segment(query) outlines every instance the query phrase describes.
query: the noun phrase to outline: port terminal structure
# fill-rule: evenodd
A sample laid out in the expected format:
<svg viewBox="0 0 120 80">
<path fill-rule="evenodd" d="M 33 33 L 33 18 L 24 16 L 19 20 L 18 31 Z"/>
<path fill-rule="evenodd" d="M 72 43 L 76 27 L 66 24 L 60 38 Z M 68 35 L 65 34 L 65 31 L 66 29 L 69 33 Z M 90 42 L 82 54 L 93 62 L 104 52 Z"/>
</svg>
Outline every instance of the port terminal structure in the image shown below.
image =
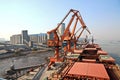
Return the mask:
<svg viewBox="0 0 120 80">
<path fill-rule="evenodd" d="M 97 44 L 95 43 L 93 37 L 90 44 L 90 42 L 87 42 L 87 36 L 85 41 L 84 44 L 83 42 L 81 47 L 78 47 L 77 43 L 83 32 L 84 31 L 86 30 L 89 33 L 87 34 L 91 34 L 84 22 L 79 11 L 77 10 L 71 9 L 67 14 L 62 20 L 56 28 L 51 30 L 51 31 L 46 32 L 49 34 L 53 33 L 54 34 L 54 38 L 53 39 L 49 39 L 47 45 L 54 48 L 54 56 L 49 58 L 49 63 L 42 66 L 45 67 L 37 72 L 41 75 L 39 75 L 39 79 L 36 80 L 120 80 L 120 68 L 116 65 L 115 61 L 116 60 L 112 57 Z M 72 14 L 72 17 L 68 23 L 68 24 L 66 27 L 63 35 L 59 36 L 57 30 L 59 27 L 70 14 Z M 80 22 L 80 25 L 78 29 L 77 27 L 77 23 Z M 33 78 L 29 80 L 35 80 L 35 78 Z M 73 22 L 76 24 L 71 25 L 72 23 Z M 78 33 L 80 35 L 75 35 Z M 69 29 L 73 28 L 72 29 L 72 30 Z M 74 20 L 76 21 L 73 21 Z M 72 43 L 74 44 L 71 44 Z"/>
<path fill-rule="evenodd" d="M 48 46 L 50 47 L 54 47 L 55 49 L 54 57 L 50 57 L 50 61 L 48 65 L 44 71 L 40 79 L 41 80 L 45 79 L 50 80 L 119 80 L 120 78 L 120 70 L 118 66 L 117 65 L 116 66 L 115 59 L 110 56 L 106 51 L 102 50 L 103 49 L 99 46 L 100 45 L 95 43 L 93 38 L 92 36 L 91 43 L 86 41 L 88 40 L 85 40 L 85 42 L 79 49 L 78 46 L 76 44 L 81 36 L 84 30 L 86 30 L 90 35 L 91 33 L 88 29 L 88 28 L 85 24 L 78 10 L 71 9 L 56 28 L 52 30 L 47 32 L 49 34 L 53 33 L 54 35 L 54 39 L 52 40 L 48 40 Z M 58 36 L 57 30 L 59 27 L 64 21 L 68 16 L 71 13 L 73 13 L 72 17 L 69 22 L 66 28 L 65 29 L 64 33 L 62 36 Z M 63 50 L 65 50 L 61 58 L 62 51 L 61 53 L 60 50 L 63 45 L 64 44 Z M 77 22 L 79 21 L 81 25 L 81 27 L 80 28 L 76 28 L 77 26 Z M 71 29 L 70 31 L 72 22 L 75 22 L 75 23 L 73 26 L 72 31 Z M 77 36 L 76 37 L 76 32 L 79 32 L 79 35 Z M 73 21 L 74 19 L 75 18 L 76 21 Z M 70 44 L 73 42 L 73 45 Z M 81 31 L 78 29 L 82 29 Z M 76 30 L 77 29 L 79 30 Z"/>
<path fill-rule="evenodd" d="M 48 68 L 50 68 L 50 66 L 56 62 L 61 62 L 65 60 L 62 58 L 60 58 L 59 48 L 63 46 L 64 44 L 64 53 L 66 56 L 66 52 L 74 52 L 72 51 L 76 50 L 76 44 L 79 39 L 81 36 L 84 30 L 86 30 L 90 35 L 90 32 L 87 27 L 83 20 L 81 15 L 79 11 L 77 10 L 71 9 L 62 20 L 55 29 L 52 30 L 47 32 L 49 35 L 53 33 L 54 34 L 54 38 L 52 40 L 50 39 L 48 40 L 47 45 L 50 47 L 55 47 L 55 53 L 54 57 L 51 57 L 50 60 L 50 64 L 49 62 Z M 68 23 L 68 24 L 64 31 L 63 35 L 59 36 L 57 31 L 60 26 L 66 19 L 71 13 L 72 15 L 72 16 L 69 22 Z M 71 43 L 75 44 L 74 45 L 74 47 L 75 48 L 71 49 Z M 80 24 L 78 28 L 77 29 L 78 23 Z M 70 29 L 71 27 L 72 29 L 72 30 Z M 75 35 L 78 34 L 80 35 Z"/>
</svg>

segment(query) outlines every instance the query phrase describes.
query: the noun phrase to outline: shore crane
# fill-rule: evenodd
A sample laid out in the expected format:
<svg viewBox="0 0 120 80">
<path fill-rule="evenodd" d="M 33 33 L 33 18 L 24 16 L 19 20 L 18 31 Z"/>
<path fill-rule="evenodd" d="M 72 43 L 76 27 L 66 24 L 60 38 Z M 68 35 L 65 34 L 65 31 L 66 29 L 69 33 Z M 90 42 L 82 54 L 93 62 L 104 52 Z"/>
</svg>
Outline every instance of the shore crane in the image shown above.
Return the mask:
<svg viewBox="0 0 120 80">
<path fill-rule="evenodd" d="M 64 48 L 64 52 L 67 52 L 65 51 L 69 52 L 73 51 L 71 49 L 71 42 L 74 42 L 74 49 L 76 49 L 76 43 L 82 34 L 84 30 L 87 30 L 90 35 L 90 32 L 84 22 L 81 16 L 79 11 L 77 10 L 71 9 L 67 14 L 57 26 L 56 28 L 52 30 L 47 32 L 48 35 L 53 34 L 55 34 L 53 36 L 53 40 L 48 40 L 47 45 L 50 47 L 55 47 L 55 52 L 54 57 L 51 57 L 50 59 L 50 63 L 48 64 L 48 68 L 50 68 L 50 66 L 56 62 L 64 61 L 62 60 L 64 59 L 60 58 L 59 53 L 59 47 L 61 47 L 63 42 L 66 41 L 67 43 L 66 47 Z M 64 34 L 60 36 L 60 39 L 57 32 L 57 31 L 60 26 L 70 14 L 71 12 L 73 14 L 72 17 L 69 22 L 66 28 L 65 29 L 64 33 L 62 33 Z M 77 31 L 76 29 L 78 21 L 79 21 L 81 25 L 79 29 Z M 71 24 L 73 23 L 75 18 L 76 18 L 75 24 L 74 25 L 72 31 L 70 31 L 70 28 L 73 26 Z M 76 35 L 80 30 L 81 28 L 82 30 L 77 37 Z"/>
</svg>

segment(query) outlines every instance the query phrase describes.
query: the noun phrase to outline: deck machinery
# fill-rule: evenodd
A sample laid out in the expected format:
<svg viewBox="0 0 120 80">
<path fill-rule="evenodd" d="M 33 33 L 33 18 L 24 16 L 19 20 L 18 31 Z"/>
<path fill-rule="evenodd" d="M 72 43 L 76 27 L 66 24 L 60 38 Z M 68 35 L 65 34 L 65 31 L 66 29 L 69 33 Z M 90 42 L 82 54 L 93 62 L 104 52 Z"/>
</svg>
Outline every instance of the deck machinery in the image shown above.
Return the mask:
<svg viewBox="0 0 120 80">
<path fill-rule="evenodd" d="M 41 80 L 47 79 L 48 80 L 120 80 L 120 72 L 119 65 L 118 67 L 115 63 L 115 59 L 110 56 L 106 51 L 102 50 L 102 48 L 97 44 L 95 44 L 93 38 L 91 44 L 90 42 L 82 45 L 81 48 L 76 48 L 76 42 L 77 42 L 79 37 L 80 37 L 84 30 L 87 30 L 89 34 L 90 32 L 83 21 L 83 20 L 79 12 L 79 11 L 71 9 L 68 13 L 56 28 L 48 32 L 48 34 L 54 33 L 54 40 L 48 40 L 48 46 L 54 46 L 55 48 L 55 56 L 50 58 L 50 62 L 47 67 L 44 71 L 40 79 Z M 58 35 L 57 32 L 56 32 L 60 25 L 61 24 L 63 23 L 66 18 L 71 12 L 73 13 L 72 18 L 71 18 L 69 23 L 65 30 L 63 35 L 62 35 L 60 39 Z M 77 37 L 75 34 L 77 33 L 75 31 L 78 20 L 79 20 L 82 26 L 82 30 Z M 64 41 L 67 41 L 67 43 L 64 49 L 64 54 L 62 58 L 59 56 L 60 52 L 59 51 L 61 46 Z M 71 32 L 70 29 L 70 28 L 72 21 L 73 23 L 74 17 L 76 17 L 76 20 L 73 28 Z M 70 44 L 72 41 L 74 44 L 74 48 L 72 48 Z M 78 29 L 77 32 L 79 31 Z"/>
</svg>

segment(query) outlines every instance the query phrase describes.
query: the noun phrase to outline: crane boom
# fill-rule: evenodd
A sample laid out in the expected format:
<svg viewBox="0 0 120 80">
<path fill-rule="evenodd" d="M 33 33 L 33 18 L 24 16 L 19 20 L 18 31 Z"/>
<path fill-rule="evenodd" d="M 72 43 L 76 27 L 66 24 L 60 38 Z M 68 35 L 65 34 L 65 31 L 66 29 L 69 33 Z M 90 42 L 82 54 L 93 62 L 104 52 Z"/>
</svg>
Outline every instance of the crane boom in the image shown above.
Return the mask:
<svg viewBox="0 0 120 80">
<path fill-rule="evenodd" d="M 67 48 L 65 49 L 68 49 L 63 51 L 69 51 L 67 52 L 72 51 L 71 48 L 71 42 L 74 42 L 74 46 L 76 46 L 76 42 L 77 42 L 79 38 L 82 34 L 85 29 L 88 31 L 89 34 L 90 32 L 84 22 L 81 16 L 79 11 L 77 10 L 75 10 L 71 9 L 65 16 L 62 20 L 57 26 L 55 29 L 51 29 L 53 30 L 46 32 L 49 34 L 53 33 L 54 35 L 54 36 L 53 40 L 48 40 L 48 46 L 56 47 L 55 48 L 55 52 L 54 57 L 52 57 L 50 58 L 50 62 L 48 66 L 48 68 L 54 63 L 57 61 L 62 61 L 64 60 L 60 58 L 59 55 L 59 47 L 63 46 L 60 44 L 62 43 L 64 43 L 62 42 L 67 41 L 67 47 L 66 45 Z M 65 29 L 64 33 L 60 38 L 58 35 L 57 31 L 60 26 L 70 14 L 71 12 L 73 14 L 72 17 L 68 23 L 67 27 Z M 77 32 L 75 32 L 76 30 L 77 25 L 78 21 L 80 22 L 81 26 L 82 27 L 78 29 Z M 74 23 L 75 17 L 76 19 L 75 23 L 72 30 L 71 32 L 70 29 L 72 25 L 73 21 Z M 79 29 L 83 29 L 82 30 L 78 36 L 77 37 L 75 36 L 78 31 L 79 33 Z"/>
</svg>

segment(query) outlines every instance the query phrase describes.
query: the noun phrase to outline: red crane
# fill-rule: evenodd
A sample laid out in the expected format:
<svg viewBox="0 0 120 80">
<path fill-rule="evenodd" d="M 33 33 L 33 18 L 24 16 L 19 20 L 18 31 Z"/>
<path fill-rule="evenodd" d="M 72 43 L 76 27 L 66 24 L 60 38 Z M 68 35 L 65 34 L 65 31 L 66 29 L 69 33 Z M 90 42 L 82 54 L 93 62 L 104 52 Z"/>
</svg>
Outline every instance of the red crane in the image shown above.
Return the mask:
<svg viewBox="0 0 120 80">
<path fill-rule="evenodd" d="M 58 25 L 55 29 L 52 30 L 47 32 L 48 34 L 49 35 L 53 33 L 54 34 L 53 39 L 54 40 L 48 40 L 47 45 L 51 47 L 55 47 L 55 52 L 54 57 L 52 57 L 50 58 L 50 62 L 48 66 L 49 69 L 51 65 L 56 62 L 63 61 L 63 59 L 59 57 L 59 47 L 61 47 L 63 42 L 63 41 L 67 41 L 67 45 L 64 50 L 66 53 L 66 51 L 71 52 L 72 51 L 71 48 L 71 42 L 74 42 L 74 48 L 76 48 L 76 43 L 85 29 L 90 33 L 90 32 L 87 28 L 87 27 L 84 22 L 81 16 L 79 11 L 77 10 L 75 10 L 71 9 L 67 14 Z M 72 17 L 69 22 L 66 28 L 65 29 L 64 33 L 61 37 L 61 40 L 59 37 L 57 33 L 57 31 L 61 24 L 63 23 L 70 13 L 73 13 Z M 75 18 L 76 18 L 76 20 L 73 28 L 71 32 L 70 30 L 71 24 L 72 24 Z M 77 26 L 78 20 L 80 22 L 81 26 L 80 27 L 82 28 L 80 28 L 75 32 Z M 82 30 L 78 36 L 75 35 L 77 34 L 75 33 L 79 32 L 80 29 L 82 29 Z"/>
</svg>

